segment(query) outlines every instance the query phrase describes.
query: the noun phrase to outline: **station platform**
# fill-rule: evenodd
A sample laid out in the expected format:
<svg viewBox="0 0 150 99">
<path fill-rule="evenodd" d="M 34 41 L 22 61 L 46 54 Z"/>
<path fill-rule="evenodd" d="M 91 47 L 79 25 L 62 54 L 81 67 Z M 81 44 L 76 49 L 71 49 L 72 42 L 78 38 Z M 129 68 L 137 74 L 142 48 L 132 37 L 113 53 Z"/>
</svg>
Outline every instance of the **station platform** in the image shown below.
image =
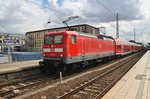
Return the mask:
<svg viewBox="0 0 150 99">
<path fill-rule="evenodd" d="M 29 68 L 39 67 L 39 61 L 42 61 L 40 60 L 34 60 L 30 61 L 24 61 L 16 62 L 8 63 L 0 64 L 0 74 L 8 73 L 13 72 L 21 71 Z"/>
<path fill-rule="evenodd" d="M 150 99 L 150 49 L 149 52 L 148 50 L 139 61 L 129 70 L 127 74 L 124 74 L 126 75 L 122 77 L 122 78 L 113 88 L 109 90 L 109 92 L 105 94 L 102 98 L 103 99 Z"/>
</svg>

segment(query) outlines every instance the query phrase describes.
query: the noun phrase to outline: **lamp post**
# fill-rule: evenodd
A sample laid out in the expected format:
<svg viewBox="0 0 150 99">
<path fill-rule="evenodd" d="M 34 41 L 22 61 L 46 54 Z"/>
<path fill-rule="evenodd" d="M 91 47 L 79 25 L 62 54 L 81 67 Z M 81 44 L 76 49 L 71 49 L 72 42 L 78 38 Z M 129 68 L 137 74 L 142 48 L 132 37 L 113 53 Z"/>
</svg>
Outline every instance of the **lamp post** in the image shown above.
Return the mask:
<svg viewBox="0 0 150 99">
<path fill-rule="evenodd" d="M 8 52 L 7 50 L 8 54 L 8 61 L 11 62 L 11 58 L 10 49 L 9 38 L 8 41 L 8 43 L 6 43 L 7 48 Z M 5 36 L 8 38 L 9 37 L 9 35 Z"/>
<path fill-rule="evenodd" d="M 11 58 L 10 49 L 10 44 L 7 44 L 8 48 L 8 56 L 9 62 L 11 62 Z"/>
<path fill-rule="evenodd" d="M 48 24 L 52 23 L 49 21 L 47 22 L 46 23 L 46 34 L 48 31 L 48 26 L 47 28 Z"/>
</svg>

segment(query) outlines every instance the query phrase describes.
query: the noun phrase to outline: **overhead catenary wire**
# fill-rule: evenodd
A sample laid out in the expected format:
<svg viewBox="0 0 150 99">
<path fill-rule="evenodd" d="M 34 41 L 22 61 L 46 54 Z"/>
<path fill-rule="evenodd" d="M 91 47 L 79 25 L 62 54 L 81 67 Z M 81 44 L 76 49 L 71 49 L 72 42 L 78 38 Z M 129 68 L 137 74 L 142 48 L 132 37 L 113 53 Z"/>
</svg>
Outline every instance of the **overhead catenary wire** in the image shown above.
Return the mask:
<svg viewBox="0 0 150 99">
<path fill-rule="evenodd" d="M 119 38 L 119 28 L 118 17 L 118 13 L 115 13 L 115 15 L 112 11 L 99 1 L 97 0 L 96 0 L 98 3 L 100 5 L 104 8 L 110 13 L 111 13 L 112 16 L 116 18 L 116 38 Z"/>
<path fill-rule="evenodd" d="M 133 30 L 133 28 L 136 28 L 133 26 L 133 23 L 131 22 L 133 20 L 129 17 L 129 15 L 126 14 L 123 14 L 123 13 L 119 13 L 120 21 L 122 20 L 123 21 L 127 22 L 129 25 L 128 26 L 130 27 L 130 29 L 129 29 L 131 31 Z M 119 4 L 117 4 L 115 1 L 111 3 L 113 3 L 113 5 L 116 5 L 112 7 L 115 7 L 119 12 L 122 12 L 122 10 L 120 10 L 120 7 Z M 141 6 L 144 3 L 145 0 L 141 0 L 141 2 L 139 2 Z M 135 0 L 134 2 L 138 2 Z M 126 19 L 129 19 L 129 20 L 126 20 Z M 115 3 L 114 2 L 115 2 Z M 131 19 L 131 20 L 130 19 Z M 132 28 L 132 29 L 131 28 Z"/>
<path fill-rule="evenodd" d="M 55 15 L 57 17 L 57 14 L 61 15 L 62 16 L 62 15 L 66 15 L 67 14 L 59 10 L 56 10 L 55 8 L 52 8 L 48 6 L 42 6 L 42 5 L 32 1 L 29 1 L 29 0 L 25 0 L 27 2 L 36 6 L 38 6 L 38 7 L 42 8 L 42 9 L 45 8 L 46 10 L 49 10 L 49 11 L 47 11 L 49 14 L 52 14 L 54 16 Z M 63 17 L 59 17 L 59 19 L 63 20 Z M 52 13 L 49 13 L 50 11 L 52 11 Z M 55 14 L 52 14 L 52 13 L 55 13 Z M 48 19 L 48 22 L 50 19 Z M 43 25 L 45 27 L 45 24 Z M 55 23 L 57 23 L 55 22 Z M 49 18 L 50 18 L 50 17 Z M 57 21 L 57 20 L 56 21 Z"/>
<path fill-rule="evenodd" d="M 113 15 L 112 16 L 116 17 L 116 14 L 115 14 L 103 4 L 99 1 L 97 0 L 96 0 L 98 3 L 99 4 L 109 12 Z"/>
<path fill-rule="evenodd" d="M 64 17 L 63 16 L 67 15 L 68 14 L 54 8 L 52 8 L 48 6 L 43 6 L 40 4 L 28 0 L 25 0 L 30 3 L 36 5 L 36 6 L 42 7 L 42 8 L 45 8 L 49 10 L 52 10 L 55 13 L 56 17 L 58 17 L 60 20 L 64 20 Z M 57 14 L 61 15 L 62 17 L 59 17 L 57 16 Z M 62 16 L 62 15 L 64 15 Z M 54 15 L 53 16 L 54 16 Z M 57 20 L 56 21 L 57 21 Z M 57 24 L 57 23 L 56 24 Z"/>
<path fill-rule="evenodd" d="M 61 11 L 48 7 L 45 6 L 44 8 L 55 11 L 55 12 L 64 14 L 66 14 Z M 26 0 L 28 2 L 41 7 L 42 6 L 34 2 Z"/>
<path fill-rule="evenodd" d="M 3 32 L 8 32 L 4 26 L 0 24 L 0 27 L 5 31 Z"/>
<path fill-rule="evenodd" d="M 105 8 L 109 13 L 111 13 L 112 16 L 116 16 L 116 14 L 113 13 L 114 12 L 104 5 L 103 3 L 101 3 L 100 1 L 96 0 L 98 2 L 98 4 L 100 4 L 103 8 Z M 129 19 L 129 17 L 128 16 L 119 13 L 119 16 L 123 18 L 123 17 Z M 113 6 L 113 7 L 116 7 L 117 10 L 120 12 L 122 12 L 122 11 L 120 11 L 120 9 L 118 8 L 118 5 L 115 3 L 116 6 Z M 130 21 L 126 21 L 127 22 L 130 24 L 131 27 L 133 24 Z M 143 4 L 144 0 L 142 1 Z M 121 19 L 120 17 L 119 19 Z M 125 21 L 125 20 L 124 20 Z"/>
</svg>

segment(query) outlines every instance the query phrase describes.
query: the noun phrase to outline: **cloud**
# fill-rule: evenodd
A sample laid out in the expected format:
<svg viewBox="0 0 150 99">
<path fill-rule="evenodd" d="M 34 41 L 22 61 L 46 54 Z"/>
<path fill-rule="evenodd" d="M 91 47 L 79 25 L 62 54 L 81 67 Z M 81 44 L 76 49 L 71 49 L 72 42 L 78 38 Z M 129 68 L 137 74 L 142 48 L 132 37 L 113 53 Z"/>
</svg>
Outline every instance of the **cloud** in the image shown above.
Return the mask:
<svg viewBox="0 0 150 99">
<path fill-rule="evenodd" d="M 17 1 L 11 0 L 7 0 L 3 1 L 0 1 L 0 5 L 2 8 L 2 10 L 0 12 L 0 24 L 1 28 L 3 28 L 2 32 L 19 33 L 24 33 L 28 31 L 33 30 L 42 29 L 43 27 L 43 23 L 48 19 L 45 19 L 49 16 L 46 11 L 40 8 L 40 7 L 33 4 L 26 2 L 28 1 L 22 0 L 23 1 L 19 0 L 15 0 Z"/>
<path fill-rule="evenodd" d="M 116 13 L 119 13 L 120 36 L 123 39 L 127 39 L 132 38 L 131 33 L 132 35 L 133 29 L 134 27 L 143 29 L 143 35 L 148 35 L 150 30 L 149 30 L 147 26 L 150 25 L 149 20 L 150 22 L 150 19 L 143 21 L 147 23 L 147 25 L 143 24 L 142 27 L 140 25 L 145 18 L 148 18 L 143 13 L 141 9 L 140 0 L 14 0 L 0 0 L 0 4 L 1 8 L 0 13 L 0 31 L 2 32 L 21 33 L 25 33 L 29 31 L 39 30 L 40 29 L 44 29 L 47 21 L 51 21 L 51 25 L 50 23 L 48 27 L 53 27 L 51 28 L 57 27 L 64 26 L 62 23 L 67 17 L 72 16 L 80 16 L 80 18 L 72 20 L 68 23 L 69 25 L 78 24 L 82 24 L 84 23 L 99 27 L 104 25 L 107 29 L 107 34 L 112 36 L 115 37 L 115 31 L 116 25 L 115 20 L 116 22 L 116 16 L 115 18 Z M 145 9 L 147 8 L 143 7 L 141 8 Z"/>
<path fill-rule="evenodd" d="M 144 18 L 143 14 L 140 11 L 140 2 L 138 1 L 134 2 L 133 0 L 111 0 L 107 1 L 97 0 L 63 0 L 61 5 L 60 7 L 58 3 L 57 5 L 57 0 L 49 0 L 50 5 L 58 11 L 65 13 L 63 14 L 57 14 L 57 17 L 61 18 L 59 19 L 57 24 L 61 24 L 62 20 L 64 20 L 67 18 L 65 17 L 76 15 L 80 16 L 80 18 L 72 21 L 68 22 L 70 25 L 75 24 L 80 24 L 84 23 L 99 27 L 102 26 L 108 26 L 109 30 L 114 30 L 110 32 L 115 32 L 116 25 L 115 20 L 116 22 L 116 13 L 119 13 L 120 28 L 121 32 L 130 32 L 128 31 L 132 29 L 126 29 L 129 28 L 134 28 L 134 27 L 130 25 L 133 25 L 135 20 L 143 20 Z M 130 24 L 130 22 L 133 22 L 133 24 Z M 111 33 L 114 34 L 116 33 Z M 100 1 L 100 5 L 99 3 Z M 107 8 L 109 9 L 106 9 Z M 55 28 L 55 25 L 54 26 Z M 126 26 L 123 26 L 124 25 Z"/>
<path fill-rule="evenodd" d="M 58 8 L 63 9 L 65 9 L 66 12 L 70 12 L 68 11 L 72 12 L 68 14 L 77 15 L 79 15 L 84 18 L 86 18 L 82 20 L 89 22 L 108 22 L 106 23 L 112 22 L 116 20 L 116 13 L 119 13 L 120 19 L 121 20 L 127 20 L 125 21 L 132 20 L 136 20 L 143 19 L 143 15 L 140 12 L 139 5 L 139 1 L 135 2 L 134 2 L 131 0 L 111 0 L 107 1 L 99 0 L 63 0 L 62 6 Z M 55 4 L 56 6 L 56 3 Z"/>
</svg>

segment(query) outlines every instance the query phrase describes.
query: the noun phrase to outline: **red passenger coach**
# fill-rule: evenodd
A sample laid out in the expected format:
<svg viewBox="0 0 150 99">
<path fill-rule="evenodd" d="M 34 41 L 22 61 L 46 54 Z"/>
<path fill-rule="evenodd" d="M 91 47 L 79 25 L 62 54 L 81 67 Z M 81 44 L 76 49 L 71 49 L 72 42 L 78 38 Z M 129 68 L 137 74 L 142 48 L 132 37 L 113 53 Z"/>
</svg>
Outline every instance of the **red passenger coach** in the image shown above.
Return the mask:
<svg viewBox="0 0 150 99">
<path fill-rule="evenodd" d="M 98 61 L 105 58 L 109 58 L 114 56 L 115 54 L 115 44 L 113 38 L 104 36 L 105 37 L 98 37 L 94 35 L 86 33 L 73 31 L 61 31 L 63 32 L 59 32 L 49 33 L 45 34 L 44 38 L 43 53 L 43 61 L 41 64 L 49 68 L 49 69 L 54 68 L 60 68 L 64 70 L 69 67 L 70 68 L 77 68 L 83 64 L 89 64 L 92 62 Z"/>
<path fill-rule="evenodd" d="M 124 55 L 135 52 L 142 50 L 142 45 L 131 42 L 122 41 L 118 40 L 115 40 L 116 44 L 116 55 Z"/>
</svg>

